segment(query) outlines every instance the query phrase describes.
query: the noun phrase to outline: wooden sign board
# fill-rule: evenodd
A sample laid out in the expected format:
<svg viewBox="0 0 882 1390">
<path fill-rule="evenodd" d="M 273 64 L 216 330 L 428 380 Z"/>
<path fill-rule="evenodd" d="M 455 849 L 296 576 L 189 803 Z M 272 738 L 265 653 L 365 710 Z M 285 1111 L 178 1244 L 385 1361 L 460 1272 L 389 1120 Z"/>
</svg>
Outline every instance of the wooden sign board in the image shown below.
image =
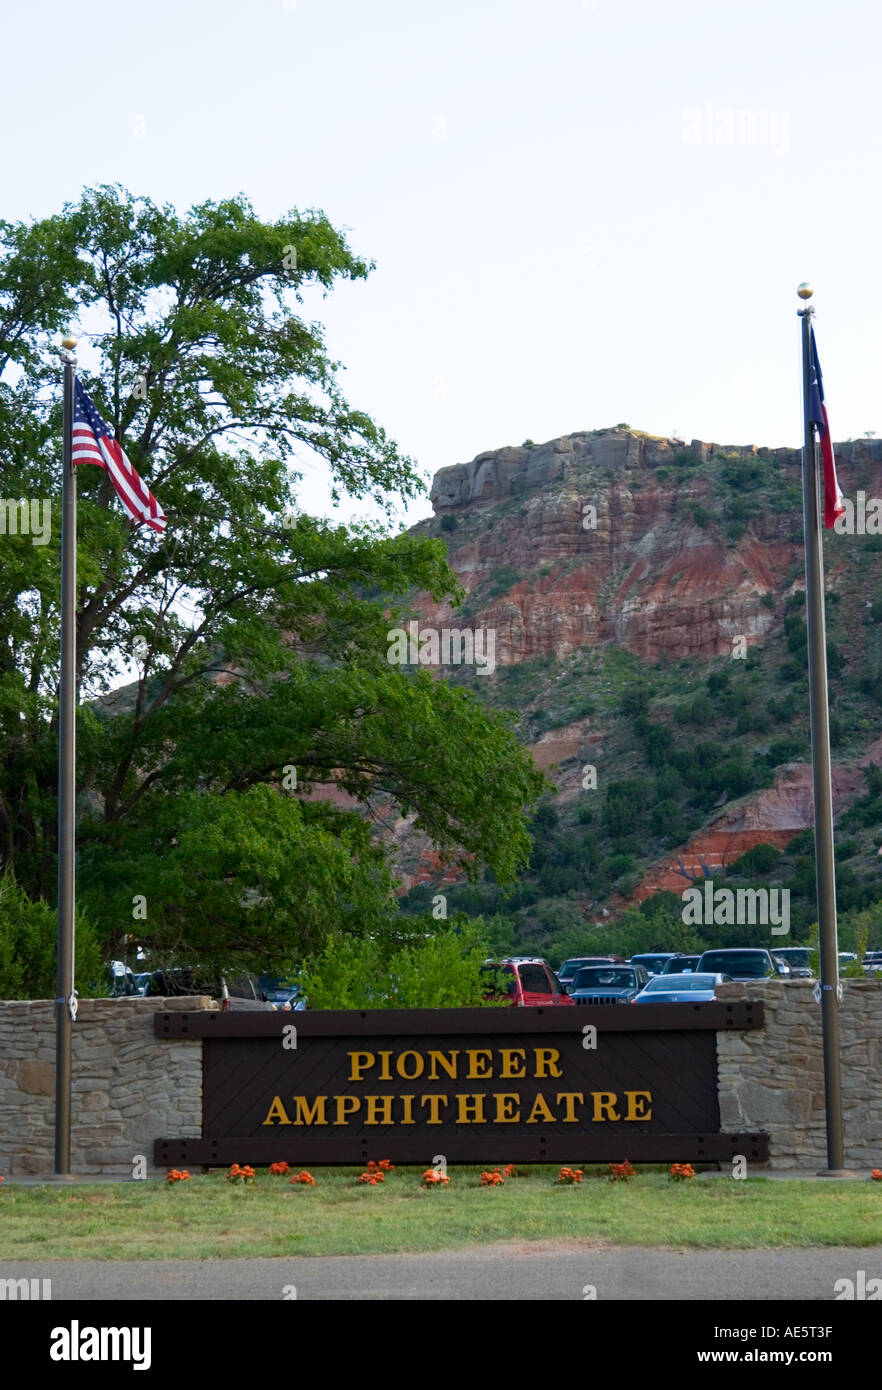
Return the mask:
<svg viewBox="0 0 882 1390">
<path fill-rule="evenodd" d="M 727 1160 L 739 1152 L 755 1163 L 766 1157 L 767 1135 L 721 1135 L 717 1082 L 716 1030 L 762 1026 L 762 1004 L 725 1004 L 278 1013 L 157 1013 L 155 1028 L 159 1037 L 203 1037 L 203 1135 L 155 1141 L 155 1161 L 160 1165 L 288 1162 L 292 1164 L 360 1164 L 379 1158 L 428 1165 L 440 1156 L 450 1163 Z"/>
</svg>

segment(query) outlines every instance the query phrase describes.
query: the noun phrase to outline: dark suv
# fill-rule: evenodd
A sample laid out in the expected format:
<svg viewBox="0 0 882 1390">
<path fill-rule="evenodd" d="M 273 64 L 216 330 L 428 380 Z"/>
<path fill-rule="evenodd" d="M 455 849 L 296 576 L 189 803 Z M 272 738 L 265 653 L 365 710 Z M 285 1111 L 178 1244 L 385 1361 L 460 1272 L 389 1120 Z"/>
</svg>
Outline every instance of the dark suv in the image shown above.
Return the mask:
<svg viewBox="0 0 882 1390">
<path fill-rule="evenodd" d="M 570 958 L 563 963 L 556 973 L 561 984 L 565 989 L 571 984 L 575 976 L 581 968 L 593 965 L 600 965 L 618 963 L 624 963 L 623 957 L 605 956 L 589 956 Z"/>
<path fill-rule="evenodd" d="M 571 997 L 574 1004 L 584 1005 L 629 1004 L 647 984 L 649 977 L 645 968 L 641 965 L 584 966 L 577 974 L 571 988 Z"/>
<path fill-rule="evenodd" d="M 644 968 L 649 976 L 654 976 L 662 973 L 668 961 L 674 959 L 678 953 L 670 952 L 652 952 L 633 955 L 628 962 L 632 965 L 639 965 Z"/>
<path fill-rule="evenodd" d="M 727 948 L 707 951 L 702 954 L 696 971 L 701 973 L 728 974 L 733 981 L 749 981 L 768 978 L 791 977 L 790 967 L 783 961 L 776 959 L 775 954 L 764 948 Z"/>
</svg>

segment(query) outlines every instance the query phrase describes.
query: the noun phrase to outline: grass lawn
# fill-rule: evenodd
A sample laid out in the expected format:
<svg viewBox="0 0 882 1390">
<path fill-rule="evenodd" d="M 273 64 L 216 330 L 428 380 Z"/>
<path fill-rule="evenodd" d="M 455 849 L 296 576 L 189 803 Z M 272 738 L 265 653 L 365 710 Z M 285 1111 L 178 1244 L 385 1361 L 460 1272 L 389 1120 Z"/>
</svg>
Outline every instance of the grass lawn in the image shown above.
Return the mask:
<svg viewBox="0 0 882 1390">
<path fill-rule="evenodd" d="M 237 1256 L 334 1255 L 430 1251 L 508 1240 L 577 1239 L 612 1245 L 652 1245 L 673 1248 L 722 1248 L 862 1246 L 882 1243 L 882 1184 L 867 1182 L 827 1183 L 718 1178 L 675 1183 L 665 1171 L 641 1171 L 628 1182 L 609 1182 L 604 1169 L 586 1167 L 581 1186 L 557 1186 L 557 1167 L 528 1167 L 497 1189 L 480 1187 L 480 1168 L 451 1168 L 449 1189 L 424 1190 L 417 1168 L 402 1168 L 388 1175 L 382 1187 L 358 1187 L 356 1169 L 314 1169 L 315 1188 L 300 1187 L 258 1168 L 254 1186 L 231 1185 L 222 1172 L 194 1175 L 190 1182 L 151 1181 L 71 1188 L 6 1186 L 0 1193 L 0 1258 L 161 1259 Z"/>
</svg>

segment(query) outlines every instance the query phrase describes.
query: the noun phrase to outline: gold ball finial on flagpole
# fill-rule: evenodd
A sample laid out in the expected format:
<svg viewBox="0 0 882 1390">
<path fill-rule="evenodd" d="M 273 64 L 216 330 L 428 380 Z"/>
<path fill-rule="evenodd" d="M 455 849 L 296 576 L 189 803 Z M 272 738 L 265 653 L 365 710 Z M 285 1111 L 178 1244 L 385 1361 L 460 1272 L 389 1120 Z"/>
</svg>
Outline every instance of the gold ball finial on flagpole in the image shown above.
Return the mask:
<svg viewBox="0 0 882 1390">
<path fill-rule="evenodd" d="M 811 298 L 814 292 L 813 287 L 809 282 L 801 282 L 797 288 L 797 293 L 800 298 L 804 300 Z"/>
<path fill-rule="evenodd" d="M 71 351 L 76 347 L 78 340 L 77 336 L 68 331 L 62 338 L 61 341 L 62 346 L 67 350 Z"/>
</svg>

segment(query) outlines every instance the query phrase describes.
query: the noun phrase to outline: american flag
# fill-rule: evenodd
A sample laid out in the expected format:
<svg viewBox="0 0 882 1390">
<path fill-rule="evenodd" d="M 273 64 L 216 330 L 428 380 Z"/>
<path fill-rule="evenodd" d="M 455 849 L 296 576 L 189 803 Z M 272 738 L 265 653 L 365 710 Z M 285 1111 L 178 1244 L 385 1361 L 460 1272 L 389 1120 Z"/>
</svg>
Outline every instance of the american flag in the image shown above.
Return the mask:
<svg viewBox="0 0 882 1390">
<path fill-rule="evenodd" d="M 72 435 L 72 460 L 74 465 L 83 463 L 96 465 L 107 471 L 125 510 L 130 519 L 137 524 L 145 524 L 161 533 L 166 525 L 166 517 L 152 493 L 136 472 L 119 443 L 115 441 L 111 427 L 103 420 L 90 397 L 77 379 L 75 383 L 74 413 Z"/>
</svg>

